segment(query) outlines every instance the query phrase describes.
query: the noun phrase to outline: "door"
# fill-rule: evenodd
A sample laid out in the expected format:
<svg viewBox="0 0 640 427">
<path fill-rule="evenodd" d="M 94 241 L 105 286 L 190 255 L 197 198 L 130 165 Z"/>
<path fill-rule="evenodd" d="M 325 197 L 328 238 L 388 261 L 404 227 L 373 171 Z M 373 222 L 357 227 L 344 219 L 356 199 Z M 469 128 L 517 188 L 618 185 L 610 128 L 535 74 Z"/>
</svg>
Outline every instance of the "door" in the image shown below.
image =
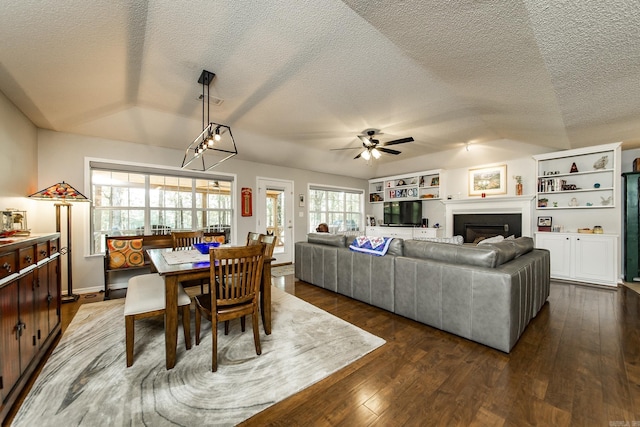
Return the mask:
<svg viewBox="0 0 640 427">
<path fill-rule="evenodd" d="M 257 212 L 256 217 L 257 224 L 256 231 L 262 233 L 266 232 L 275 234 L 278 238 L 278 243 L 274 251 L 274 256 L 275 260 L 272 264 L 276 264 L 291 263 L 293 259 L 293 211 L 294 207 L 293 186 L 293 181 L 257 177 L 257 183 L 258 193 L 256 203 Z"/>
</svg>

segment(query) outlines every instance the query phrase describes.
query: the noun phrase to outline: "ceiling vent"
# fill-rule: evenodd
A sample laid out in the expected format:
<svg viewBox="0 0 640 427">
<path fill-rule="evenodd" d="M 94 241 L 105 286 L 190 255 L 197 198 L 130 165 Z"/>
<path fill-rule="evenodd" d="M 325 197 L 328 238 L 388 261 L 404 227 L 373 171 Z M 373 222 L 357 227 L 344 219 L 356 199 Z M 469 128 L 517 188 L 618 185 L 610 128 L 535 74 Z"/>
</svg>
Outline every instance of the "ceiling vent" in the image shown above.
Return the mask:
<svg viewBox="0 0 640 427">
<path fill-rule="evenodd" d="M 216 106 L 220 106 L 224 101 L 223 99 L 213 96 L 209 95 L 208 97 L 209 99 L 209 103 L 212 105 Z M 201 93 L 198 97 L 198 100 L 202 100 L 203 99 L 203 95 Z"/>
</svg>

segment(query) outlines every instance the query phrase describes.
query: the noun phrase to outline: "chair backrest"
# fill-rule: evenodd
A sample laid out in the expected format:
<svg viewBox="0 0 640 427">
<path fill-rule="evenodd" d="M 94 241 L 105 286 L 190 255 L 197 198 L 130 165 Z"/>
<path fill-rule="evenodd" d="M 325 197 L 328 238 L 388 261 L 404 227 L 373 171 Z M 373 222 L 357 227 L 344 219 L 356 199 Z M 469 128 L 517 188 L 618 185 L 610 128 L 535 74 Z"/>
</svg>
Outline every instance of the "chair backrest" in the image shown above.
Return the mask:
<svg viewBox="0 0 640 427">
<path fill-rule="evenodd" d="M 262 235 L 260 239 L 260 242 L 265 244 L 265 258 L 272 258 L 273 256 L 274 250 L 276 246 L 278 241 L 278 237 L 274 235 Z"/>
<path fill-rule="evenodd" d="M 185 250 L 192 249 L 194 243 L 201 243 L 204 235 L 203 231 L 191 231 L 187 232 L 172 232 L 172 240 L 173 250 Z"/>
<path fill-rule="evenodd" d="M 246 246 L 249 246 L 255 244 L 260 243 L 260 239 L 262 235 L 262 234 L 255 232 L 249 232 L 247 237 Z"/>
<path fill-rule="evenodd" d="M 210 253 L 210 284 L 215 287 L 215 292 L 211 292 L 212 308 L 253 302 L 256 303 L 262 276 L 264 257 L 264 243 L 250 246 L 223 248 L 214 248 Z"/>
</svg>

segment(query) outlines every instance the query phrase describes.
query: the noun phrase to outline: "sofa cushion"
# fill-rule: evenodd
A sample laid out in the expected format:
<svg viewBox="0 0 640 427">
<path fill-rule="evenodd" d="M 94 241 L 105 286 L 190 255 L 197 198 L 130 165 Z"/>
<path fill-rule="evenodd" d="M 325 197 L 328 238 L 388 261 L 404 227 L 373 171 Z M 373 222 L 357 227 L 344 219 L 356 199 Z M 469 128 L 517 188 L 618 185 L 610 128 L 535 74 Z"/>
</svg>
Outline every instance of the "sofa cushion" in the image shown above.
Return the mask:
<svg viewBox="0 0 640 427">
<path fill-rule="evenodd" d="M 464 238 L 460 235 L 456 235 L 458 236 L 448 237 L 424 237 L 416 238 L 416 240 L 427 241 L 432 242 L 447 243 L 461 245 L 464 243 Z"/>
<path fill-rule="evenodd" d="M 389 246 L 387 253 L 388 255 L 399 256 L 403 256 L 404 254 L 404 240 L 399 238 L 393 238 Z"/>
<path fill-rule="evenodd" d="M 481 245 L 481 247 L 493 248 L 496 252 L 497 257 L 495 267 L 499 266 L 516 258 L 516 253 L 515 246 L 510 242 L 506 242 L 503 240 L 499 242 Z"/>
<path fill-rule="evenodd" d="M 346 247 L 346 237 L 343 235 L 339 235 L 327 233 L 309 233 L 307 237 L 308 243 L 313 243 L 326 245 L 330 246 L 341 247 Z"/>
<path fill-rule="evenodd" d="M 484 247 L 456 245 L 452 244 L 413 240 L 408 240 L 404 242 L 404 256 L 415 258 L 430 259 L 443 262 L 492 268 L 496 267 L 498 259 L 498 251 L 488 245 Z"/>
<path fill-rule="evenodd" d="M 505 242 L 513 245 L 515 249 L 516 254 L 515 256 L 516 258 L 520 256 L 533 250 L 534 248 L 534 239 L 530 237 L 523 236 L 515 239 L 508 239 L 510 240 L 505 239 Z"/>
</svg>

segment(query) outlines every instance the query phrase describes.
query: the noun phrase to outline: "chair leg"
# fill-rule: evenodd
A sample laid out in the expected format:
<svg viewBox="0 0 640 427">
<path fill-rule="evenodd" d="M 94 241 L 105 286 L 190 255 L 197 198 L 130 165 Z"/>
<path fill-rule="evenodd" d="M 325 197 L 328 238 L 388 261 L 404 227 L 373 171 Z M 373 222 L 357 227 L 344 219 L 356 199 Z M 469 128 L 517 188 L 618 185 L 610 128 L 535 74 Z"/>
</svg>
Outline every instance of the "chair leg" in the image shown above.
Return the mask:
<svg viewBox="0 0 640 427">
<path fill-rule="evenodd" d="M 125 323 L 126 345 L 126 362 L 128 368 L 133 365 L 134 330 L 134 316 L 125 316 Z"/>
<path fill-rule="evenodd" d="M 229 321 L 227 320 L 224 325 L 225 327 L 225 332 L 224 330 L 225 335 L 228 335 L 229 331 Z"/>
<path fill-rule="evenodd" d="M 254 341 L 256 349 L 256 354 L 259 355 L 261 354 L 261 348 L 259 332 L 258 317 L 258 312 L 256 308 L 252 313 L 253 327 Z"/>
<path fill-rule="evenodd" d="M 245 316 L 242 316 L 241 319 L 241 331 L 244 332 L 245 332 L 245 328 L 246 324 Z"/>
<path fill-rule="evenodd" d="M 196 307 L 195 312 L 195 344 L 198 345 L 200 344 L 200 335 L 201 319 L 201 315 L 200 311 L 198 307 Z"/>
<path fill-rule="evenodd" d="M 191 349 L 192 345 L 190 330 L 190 305 L 184 305 L 183 308 L 182 314 L 183 328 L 186 348 L 187 350 Z"/>
<path fill-rule="evenodd" d="M 215 313 L 212 313 L 212 322 L 211 320 L 212 328 L 212 372 L 216 372 L 217 370 L 217 319 Z"/>
</svg>

